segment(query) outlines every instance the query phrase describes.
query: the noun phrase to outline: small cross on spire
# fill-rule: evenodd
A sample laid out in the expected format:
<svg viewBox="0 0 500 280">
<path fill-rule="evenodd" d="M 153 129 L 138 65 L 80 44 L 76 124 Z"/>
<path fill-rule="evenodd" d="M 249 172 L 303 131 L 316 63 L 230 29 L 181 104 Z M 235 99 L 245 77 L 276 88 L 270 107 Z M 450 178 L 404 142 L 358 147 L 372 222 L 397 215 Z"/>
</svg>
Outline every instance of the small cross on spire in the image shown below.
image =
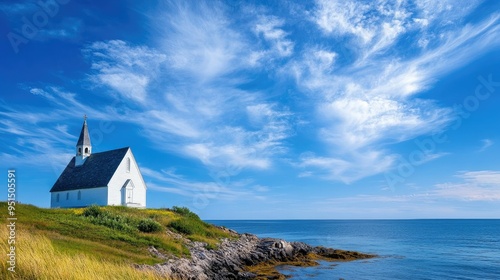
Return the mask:
<svg viewBox="0 0 500 280">
<path fill-rule="evenodd" d="M 84 119 L 85 123 L 87 119 L 87 115 L 85 114 L 84 114 Z"/>
</svg>

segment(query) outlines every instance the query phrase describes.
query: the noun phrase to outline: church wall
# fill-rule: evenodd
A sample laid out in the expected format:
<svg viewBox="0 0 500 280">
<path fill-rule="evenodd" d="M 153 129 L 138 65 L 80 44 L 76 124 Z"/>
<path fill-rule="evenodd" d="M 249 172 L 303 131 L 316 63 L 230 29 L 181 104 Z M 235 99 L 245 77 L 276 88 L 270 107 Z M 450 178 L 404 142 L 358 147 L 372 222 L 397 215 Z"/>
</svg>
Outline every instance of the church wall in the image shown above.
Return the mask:
<svg viewBox="0 0 500 280">
<path fill-rule="evenodd" d="M 107 187 L 103 187 L 99 188 L 86 189 L 57 192 L 51 192 L 51 208 L 60 208 L 81 207 L 85 207 L 94 204 L 100 205 L 102 206 L 107 205 L 107 197 L 108 193 L 107 191 Z M 59 194 L 59 201 L 57 201 L 57 194 Z M 80 190 L 80 200 L 79 198 L 78 193 Z"/>
<path fill-rule="evenodd" d="M 142 177 L 138 166 L 132 153 L 130 149 L 129 149 L 114 174 L 108 185 L 109 186 L 108 193 L 108 205 L 123 205 L 122 194 L 121 190 L 127 180 L 127 179 L 131 179 L 135 187 L 133 191 L 132 201 L 133 203 L 126 206 L 137 207 L 146 207 L 146 187 Z M 127 158 L 131 159 L 130 160 L 130 171 L 128 167 Z"/>
</svg>

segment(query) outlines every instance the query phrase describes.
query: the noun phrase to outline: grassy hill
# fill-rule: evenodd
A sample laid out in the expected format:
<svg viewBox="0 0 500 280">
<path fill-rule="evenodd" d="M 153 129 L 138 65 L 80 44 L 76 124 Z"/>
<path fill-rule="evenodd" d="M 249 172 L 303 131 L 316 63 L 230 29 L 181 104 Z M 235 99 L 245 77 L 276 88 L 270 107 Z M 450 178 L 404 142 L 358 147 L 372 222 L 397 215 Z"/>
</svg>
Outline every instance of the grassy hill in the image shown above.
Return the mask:
<svg viewBox="0 0 500 280">
<path fill-rule="evenodd" d="M 0 279 L 161 279 L 155 274 L 136 270 L 132 264 L 153 264 L 163 262 L 147 250 L 153 245 L 161 254 L 179 256 L 189 256 L 189 251 L 186 246 L 186 239 L 205 242 L 209 248 L 216 248 L 220 238 L 231 237 L 230 233 L 201 221 L 197 215 L 184 208 L 175 207 L 171 210 L 165 209 L 137 209 L 122 207 L 100 207 L 94 206 L 77 209 L 47 209 L 21 204 L 16 205 L 16 248 L 17 262 L 15 278 L 7 269 L 7 255 L 8 249 L 7 238 L 9 234 L 7 226 L 7 202 L 0 202 L 0 228 L 1 252 L 0 256 L 1 266 Z"/>
</svg>

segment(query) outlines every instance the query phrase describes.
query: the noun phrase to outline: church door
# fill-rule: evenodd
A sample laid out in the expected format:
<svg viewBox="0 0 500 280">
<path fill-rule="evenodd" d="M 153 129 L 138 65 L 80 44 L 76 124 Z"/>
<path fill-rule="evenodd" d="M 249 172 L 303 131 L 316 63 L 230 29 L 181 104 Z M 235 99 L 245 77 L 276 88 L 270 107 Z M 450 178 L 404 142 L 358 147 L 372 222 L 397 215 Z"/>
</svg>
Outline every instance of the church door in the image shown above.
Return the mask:
<svg viewBox="0 0 500 280">
<path fill-rule="evenodd" d="M 122 201 L 122 205 L 126 206 L 129 204 L 133 203 L 133 198 L 134 186 L 133 182 L 129 179 L 127 179 L 121 190 Z"/>
</svg>

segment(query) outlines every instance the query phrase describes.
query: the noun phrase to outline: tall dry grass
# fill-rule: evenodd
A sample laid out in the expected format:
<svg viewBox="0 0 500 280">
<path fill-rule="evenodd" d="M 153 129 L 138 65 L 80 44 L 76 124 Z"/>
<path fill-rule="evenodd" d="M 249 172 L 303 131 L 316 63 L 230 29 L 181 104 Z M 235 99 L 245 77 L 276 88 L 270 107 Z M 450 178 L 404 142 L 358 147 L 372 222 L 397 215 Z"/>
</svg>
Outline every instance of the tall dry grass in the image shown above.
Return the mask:
<svg viewBox="0 0 500 280">
<path fill-rule="evenodd" d="M 1 264 L 0 279 L 54 279 L 83 280 L 94 279 L 98 280 L 123 279 L 139 280 L 146 279 L 166 279 L 150 271 L 140 271 L 127 264 L 120 264 L 99 260 L 90 256 L 82 254 L 78 255 L 70 255 L 66 253 L 56 251 L 47 237 L 18 229 L 16 236 L 16 251 L 17 261 L 15 273 L 8 272 L 7 254 L 9 251 L 9 244 L 7 243 L 8 229 L 4 224 L 0 224 L 0 258 Z"/>
</svg>

